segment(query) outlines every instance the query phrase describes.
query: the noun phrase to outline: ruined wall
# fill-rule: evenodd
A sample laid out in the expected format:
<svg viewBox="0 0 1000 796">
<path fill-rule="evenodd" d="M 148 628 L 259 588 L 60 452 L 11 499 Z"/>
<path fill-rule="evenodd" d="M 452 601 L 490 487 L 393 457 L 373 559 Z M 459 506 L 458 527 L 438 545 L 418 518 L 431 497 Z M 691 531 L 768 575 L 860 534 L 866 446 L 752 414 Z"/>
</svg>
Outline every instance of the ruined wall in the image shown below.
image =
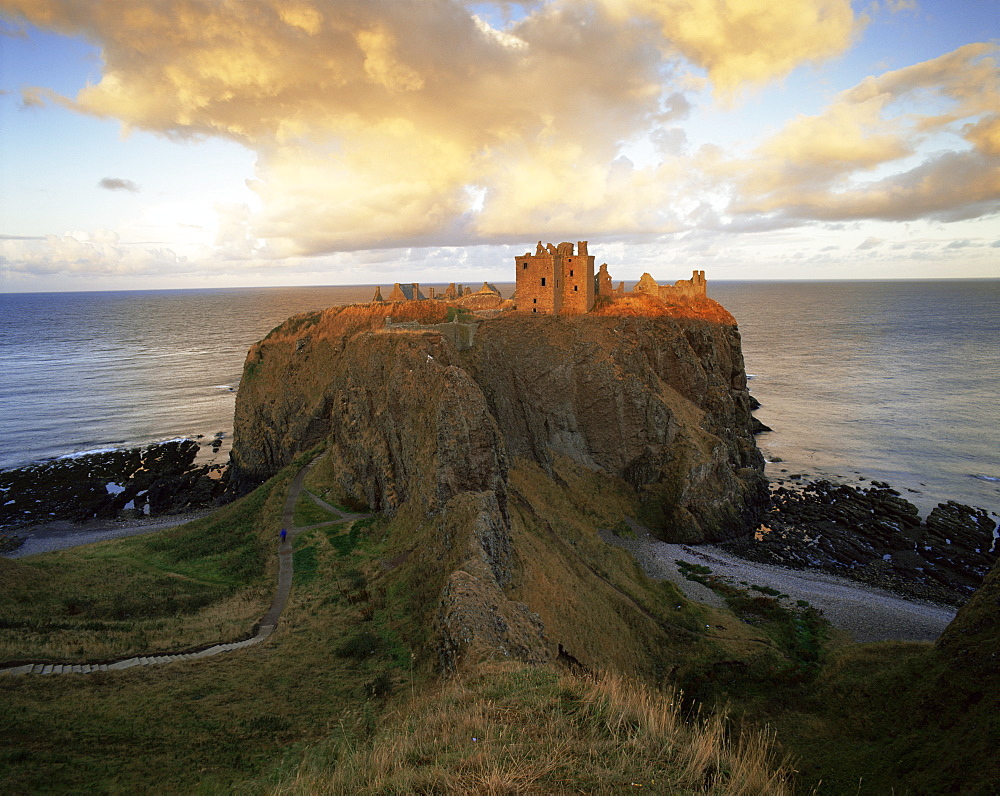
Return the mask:
<svg viewBox="0 0 1000 796">
<path fill-rule="evenodd" d="M 586 241 L 578 242 L 578 249 L 575 253 L 573 244 L 568 242 L 545 246 L 539 241 L 535 255 L 528 253 L 515 259 L 517 305 L 521 311 L 543 314 L 583 314 L 593 309 L 595 292 L 594 271 L 594 257 L 588 254 Z"/>
<path fill-rule="evenodd" d="M 613 286 L 611 277 L 608 268 L 607 263 L 603 263 L 600 268 L 596 278 L 596 293 L 598 297 L 607 298 L 612 298 L 615 292 Z"/>
<path fill-rule="evenodd" d="M 561 264 L 557 264 L 559 257 L 554 253 L 545 252 L 533 256 L 529 254 L 516 258 L 516 292 L 518 307 L 521 311 L 546 314 L 558 314 L 562 307 L 561 278 Z"/>
<path fill-rule="evenodd" d="M 570 256 L 564 256 L 562 264 L 563 277 L 562 282 L 562 307 L 561 314 L 568 315 L 588 313 L 594 306 L 594 257 L 587 254 L 587 242 L 578 243 L 579 249 L 575 255 L 570 250 Z"/>
<path fill-rule="evenodd" d="M 693 271 L 691 280 L 679 280 L 672 286 L 659 286 L 659 297 L 665 300 L 694 300 L 707 297 L 707 283 L 705 272 L 701 271 Z"/>
<path fill-rule="evenodd" d="M 420 290 L 419 283 L 405 284 L 395 283 L 392 291 L 388 299 L 389 302 L 400 302 L 418 300 L 424 300 L 425 297 Z"/>
</svg>

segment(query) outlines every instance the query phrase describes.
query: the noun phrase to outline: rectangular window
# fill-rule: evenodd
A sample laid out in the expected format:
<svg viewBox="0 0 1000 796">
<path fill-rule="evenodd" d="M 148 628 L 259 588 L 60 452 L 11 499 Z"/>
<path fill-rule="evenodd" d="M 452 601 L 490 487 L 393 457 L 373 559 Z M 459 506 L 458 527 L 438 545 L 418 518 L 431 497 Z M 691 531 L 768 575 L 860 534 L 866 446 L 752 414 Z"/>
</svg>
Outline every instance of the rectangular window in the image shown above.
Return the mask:
<svg viewBox="0 0 1000 796">
<path fill-rule="evenodd" d="M 572 270 L 569 271 L 569 276 L 572 277 L 574 276 L 574 271 Z"/>
<path fill-rule="evenodd" d="M 545 286 L 546 284 L 546 279 L 547 278 L 543 277 L 541 279 L 541 286 Z"/>
<path fill-rule="evenodd" d="M 529 262 L 524 262 L 523 265 L 523 269 L 527 269 L 529 264 L 527 263 Z"/>
<path fill-rule="evenodd" d="M 533 298 L 533 303 L 536 304 L 537 304 L 537 298 L 535 298 L 534 300 Z"/>
<path fill-rule="evenodd" d="M 574 286 L 574 291 L 577 292 L 578 292 L 578 286 Z"/>
</svg>

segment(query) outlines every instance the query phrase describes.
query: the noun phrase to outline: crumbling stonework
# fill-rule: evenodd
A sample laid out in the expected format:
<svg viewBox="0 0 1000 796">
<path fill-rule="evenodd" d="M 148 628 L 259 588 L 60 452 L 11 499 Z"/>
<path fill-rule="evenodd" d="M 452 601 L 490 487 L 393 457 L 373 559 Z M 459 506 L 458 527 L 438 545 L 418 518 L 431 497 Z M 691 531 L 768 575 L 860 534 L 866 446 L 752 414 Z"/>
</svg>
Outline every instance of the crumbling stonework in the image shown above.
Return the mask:
<svg viewBox="0 0 1000 796">
<path fill-rule="evenodd" d="M 425 297 L 420 290 L 419 283 L 415 283 L 403 285 L 399 283 L 395 283 L 392 291 L 388 299 L 389 302 L 397 302 L 419 300 L 424 300 Z"/>
<path fill-rule="evenodd" d="M 594 309 L 596 299 L 613 300 L 627 296 L 623 282 L 615 289 L 606 263 L 601 265 L 598 273 L 594 275 L 594 257 L 589 255 L 587 241 L 580 241 L 575 254 L 571 243 L 550 244 L 544 245 L 539 241 L 534 255 L 529 253 L 515 258 L 516 278 L 516 299 L 519 310 L 533 313 L 567 315 L 584 314 Z M 691 280 L 679 280 L 673 285 L 659 285 L 648 272 L 642 276 L 632 292 L 669 302 L 689 302 L 707 298 L 707 284 L 704 271 L 694 271 Z"/>
<path fill-rule="evenodd" d="M 564 242 L 555 247 L 552 243 L 545 246 L 539 240 L 534 256 L 529 253 L 516 258 L 516 295 L 519 309 L 536 313 L 572 315 L 583 314 L 593 309 L 595 293 L 594 258 L 588 254 L 587 241 L 578 241 L 576 253 L 572 243 Z"/>
</svg>

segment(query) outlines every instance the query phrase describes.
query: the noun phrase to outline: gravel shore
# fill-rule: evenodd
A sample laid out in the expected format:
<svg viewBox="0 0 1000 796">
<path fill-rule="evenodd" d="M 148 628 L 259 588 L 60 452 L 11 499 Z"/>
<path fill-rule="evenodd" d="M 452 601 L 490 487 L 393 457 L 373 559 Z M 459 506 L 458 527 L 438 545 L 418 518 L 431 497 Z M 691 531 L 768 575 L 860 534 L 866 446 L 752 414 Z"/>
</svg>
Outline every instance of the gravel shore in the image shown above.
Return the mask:
<svg viewBox="0 0 1000 796">
<path fill-rule="evenodd" d="M 604 540 L 630 551 L 650 578 L 675 582 L 689 599 L 725 608 L 723 599 L 703 585 L 686 579 L 678 571 L 677 560 L 709 567 L 713 574 L 729 578 L 738 586 L 741 582 L 773 588 L 789 596 L 792 601 L 805 600 L 822 611 L 833 626 L 845 631 L 857 642 L 889 641 L 932 641 L 938 638 L 957 613 L 955 608 L 927 602 L 905 599 L 894 594 L 821 572 L 792 570 L 741 559 L 712 545 L 691 546 L 661 542 L 642 530 L 637 530 L 637 539 L 620 538 L 609 532 L 601 532 Z"/>
<path fill-rule="evenodd" d="M 7 558 L 19 558 L 106 540 L 151 533 L 178 526 L 207 515 L 209 511 L 174 515 L 146 519 L 119 521 L 93 521 L 81 524 L 64 521 L 48 523 L 18 530 L 16 534 L 25 539 L 24 543 L 13 551 L 1 554 Z"/>
</svg>

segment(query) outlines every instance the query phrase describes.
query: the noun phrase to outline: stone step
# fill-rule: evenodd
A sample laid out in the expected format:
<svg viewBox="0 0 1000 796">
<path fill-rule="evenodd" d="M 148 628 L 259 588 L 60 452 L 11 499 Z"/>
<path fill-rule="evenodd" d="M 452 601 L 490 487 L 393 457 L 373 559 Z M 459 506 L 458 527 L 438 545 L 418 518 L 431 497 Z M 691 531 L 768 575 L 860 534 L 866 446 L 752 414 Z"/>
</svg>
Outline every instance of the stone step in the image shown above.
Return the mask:
<svg viewBox="0 0 1000 796">
<path fill-rule="evenodd" d="M 0 674 L 16 675 L 32 673 L 35 667 L 32 663 L 20 666 L 7 668 L 7 669 L 0 670 Z"/>
<path fill-rule="evenodd" d="M 46 664 L 40 673 L 44 675 L 51 674 L 53 669 L 53 664 Z"/>
</svg>

